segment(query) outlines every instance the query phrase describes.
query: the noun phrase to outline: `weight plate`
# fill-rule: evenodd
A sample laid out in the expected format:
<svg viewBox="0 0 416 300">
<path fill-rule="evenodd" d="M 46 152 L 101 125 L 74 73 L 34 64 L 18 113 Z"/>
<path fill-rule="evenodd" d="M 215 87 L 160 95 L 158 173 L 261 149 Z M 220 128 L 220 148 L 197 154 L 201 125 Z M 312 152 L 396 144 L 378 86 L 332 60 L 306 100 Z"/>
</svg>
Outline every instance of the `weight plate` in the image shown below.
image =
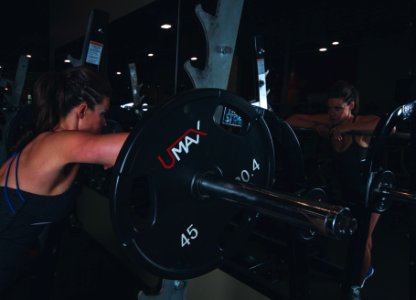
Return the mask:
<svg viewBox="0 0 416 300">
<path fill-rule="evenodd" d="M 305 181 L 304 162 L 302 150 L 298 138 L 290 125 L 285 121 L 281 119 L 273 112 L 268 110 L 264 110 L 264 118 L 272 136 L 276 157 L 276 167 L 275 181 L 273 185 L 273 188 L 280 191 L 294 192 L 305 186 Z"/>
<path fill-rule="evenodd" d="M 226 255 L 241 234 L 233 232 L 235 226 L 229 225 L 243 215 L 243 222 L 254 218 L 254 212 L 247 216 L 247 212 L 237 205 L 211 198 L 199 198 L 192 190 L 192 182 L 195 174 L 203 172 L 215 172 L 227 178 L 245 181 L 264 187 L 270 186 L 274 170 L 274 153 L 270 133 L 262 117 L 243 99 L 226 91 L 215 89 L 202 89 L 191 91 L 176 97 L 154 114 L 152 118 L 142 122 L 132 131 L 123 147 L 116 163 L 113 184 L 113 194 L 111 207 L 112 221 L 116 234 L 132 263 L 139 267 L 144 265 L 148 270 L 164 278 L 186 279 L 201 275 L 220 266 Z"/>
</svg>

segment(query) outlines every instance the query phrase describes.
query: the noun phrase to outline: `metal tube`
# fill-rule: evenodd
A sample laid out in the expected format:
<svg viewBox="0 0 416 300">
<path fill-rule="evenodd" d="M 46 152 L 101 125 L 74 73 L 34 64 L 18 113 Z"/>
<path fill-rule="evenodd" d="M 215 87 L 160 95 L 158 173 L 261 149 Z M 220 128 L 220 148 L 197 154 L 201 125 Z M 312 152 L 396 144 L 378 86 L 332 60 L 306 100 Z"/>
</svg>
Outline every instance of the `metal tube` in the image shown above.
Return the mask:
<svg viewBox="0 0 416 300">
<path fill-rule="evenodd" d="M 389 200 L 402 202 L 410 204 L 416 204 L 416 194 L 413 192 L 405 190 L 393 190 L 383 189 L 379 191 L 375 191 L 375 193 L 377 193 L 379 197 L 387 197 Z"/>
<path fill-rule="evenodd" d="M 192 188 L 200 197 L 209 196 L 215 197 L 244 206 L 252 208 L 261 213 L 275 218 L 290 224 L 301 227 L 312 228 L 323 234 L 340 238 L 350 236 L 355 232 L 357 225 L 357 221 L 352 217 L 349 209 L 344 207 L 323 203 L 319 203 L 301 198 L 292 194 L 282 193 L 256 187 L 251 185 L 225 179 L 223 177 L 211 174 L 197 174 L 194 179 Z"/>
</svg>

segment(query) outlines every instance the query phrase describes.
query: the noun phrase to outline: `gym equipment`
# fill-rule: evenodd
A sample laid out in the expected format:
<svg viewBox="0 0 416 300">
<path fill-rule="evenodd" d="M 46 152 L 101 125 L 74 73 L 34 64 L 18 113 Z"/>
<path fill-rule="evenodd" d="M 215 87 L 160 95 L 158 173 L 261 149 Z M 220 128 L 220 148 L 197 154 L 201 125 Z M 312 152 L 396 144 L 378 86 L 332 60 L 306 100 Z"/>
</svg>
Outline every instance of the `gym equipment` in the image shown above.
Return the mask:
<svg viewBox="0 0 416 300">
<path fill-rule="evenodd" d="M 107 12 L 97 9 L 95 9 L 90 12 L 87 28 L 84 40 L 81 58 L 77 59 L 68 54 L 68 58 L 73 66 L 78 66 L 86 64 L 93 66 L 102 71 L 105 69 L 105 61 L 103 58 L 105 53 L 105 49 L 107 30 L 109 19 L 109 15 Z"/>
<path fill-rule="evenodd" d="M 143 110 L 142 106 L 142 102 L 144 98 L 144 95 L 140 95 L 140 91 L 143 86 L 143 83 L 139 84 L 138 83 L 136 66 L 135 63 L 129 63 L 128 65 L 130 78 L 132 95 L 133 103 L 133 108 L 132 106 L 133 111 L 137 114 L 139 118 L 142 118 Z"/>
<path fill-rule="evenodd" d="M 382 155 L 385 143 L 399 121 L 412 121 L 415 117 L 416 105 L 416 101 L 402 105 L 397 108 L 390 114 L 382 119 L 375 130 L 373 137 L 371 141 L 365 167 L 367 182 L 366 201 L 366 205 L 370 206 L 375 212 L 381 213 L 387 210 L 393 201 L 403 201 L 415 203 L 416 196 L 414 192 L 396 189 L 396 187 L 393 173 L 382 168 Z M 410 136 L 411 143 L 414 143 L 415 136 Z"/>
<path fill-rule="evenodd" d="M 184 279 L 201 275 L 220 266 L 230 249 L 241 243 L 247 230 L 255 220 L 258 213 L 269 215 L 282 221 L 302 227 L 312 227 L 323 234 L 341 238 L 352 235 L 355 230 L 355 220 L 351 217 L 347 208 L 302 199 L 293 194 L 285 194 L 266 189 L 271 183 L 274 171 L 274 156 L 273 144 L 268 127 L 260 114 L 244 100 L 228 92 L 217 89 L 201 89 L 189 92 L 175 98 L 154 114 L 153 118 L 141 123 L 134 129 L 122 149 L 115 167 L 113 200 L 111 205 L 114 228 L 122 246 L 133 264 L 139 266 L 145 265 L 150 271 L 165 278 Z M 232 110 L 241 122 L 239 126 L 226 126 L 222 121 L 227 109 Z"/>
<path fill-rule="evenodd" d="M 190 77 L 194 88 L 212 88 L 227 89 L 231 67 L 240 20 L 243 7 L 244 0 L 218 0 L 216 15 L 213 16 L 203 10 L 200 4 L 195 7 L 195 12 L 201 23 L 205 34 L 207 46 L 207 56 L 205 68 L 201 70 L 192 66 L 190 60 L 186 61 L 184 65 L 185 70 Z"/>
<path fill-rule="evenodd" d="M 8 151 L 7 147 L 12 137 L 13 131 L 10 126 L 12 121 L 17 113 L 20 109 L 21 102 L 20 104 L 23 88 L 26 80 L 26 76 L 29 63 L 29 58 L 25 55 L 21 55 L 19 58 L 18 64 L 14 81 L 7 79 L 0 78 L 0 86 L 12 85 L 12 93 L 11 97 L 7 97 L 4 94 L 4 100 L 1 104 L 2 106 L 1 108 L 4 116 L 5 122 L 4 126 L 1 126 L 2 131 L 0 135 L 3 137 L 0 140 L 0 162 L 4 162 L 8 156 Z"/>
<path fill-rule="evenodd" d="M 268 72 L 265 67 L 265 50 L 263 44 L 263 36 L 255 36 L 255 48 L 257 67 L 257 73 L 258 95 L 258 102 L 252 104 L 258 106 L 264 109 L 268 109 L 267 94 L 270 92 L 267 90 L 266 79 Z"/>
<path fill-rule="evenodd" d="M 343 287 L 343 291 L 344 299 L 359 299 L 360 295 L 360 289 L 358 288 L 361 284 L 361 266 L 353 263 L 359 261 L 363 261 L 371 216 L 372 212 L 383 213 L 390 207 L 392 201 L 401 201 L 412 202 L 415 197 L 416 192 L 402 191 L 396 189 L 395 181 L 393 173 L 383 168 L 382 156 L 385 143 L 397 124 L 402 121 L 413 121 L 415 114 L 416 102 L 411 102 L 400 106 L 391 113 L 383 118 L 378 124 L 373 134 L 363 169 L 364 175 L 366 179 L 366 190 L 363 196 L 363 203 L 359 203 L 359 207 L 361 216 L 358 218 L 358 230 L 353 240 L 347 261 L 347 275 Z M 411 140 L 414 140 L 415 136 L 410 136 Z"/>
</svg>

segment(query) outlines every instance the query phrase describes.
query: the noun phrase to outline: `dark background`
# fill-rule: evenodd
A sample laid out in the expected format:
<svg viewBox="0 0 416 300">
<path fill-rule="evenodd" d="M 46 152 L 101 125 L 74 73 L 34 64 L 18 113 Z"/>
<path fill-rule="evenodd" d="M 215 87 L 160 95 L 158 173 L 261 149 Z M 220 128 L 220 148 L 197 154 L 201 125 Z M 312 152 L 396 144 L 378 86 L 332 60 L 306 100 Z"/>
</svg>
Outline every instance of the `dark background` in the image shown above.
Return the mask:
<svg viewBox="0 0 416 300">
<path fill-rule="evenodd" d="M 247 0 L 244 5 L 237 42 L 233 70 L 236 81 L 233 91 L 248 99 L 256 98 L 255 72 L 254 35 L 262 35 L 266 50 L 267 85 L 270 90 L 268 100 L 278 113 L 285 115 L 294 111 L 312 111 L 324 98 L 324 92 L 330 84 L 341 78 L 355 84 L 361 93 L 363 111 L 381 114 L 410 99 L 409 89 L 414 73 L 414 37 L 415 1 L 409 0 L 387 1 L 285 1 Z M 194 65 L 203 69 L 205 56 L 205 42 L 202 28 L 193 11 L 198 2 L 207 11 L 214 15 L 217 3 L 213 0 L 185 0 L 179 1 L 157 0 L 110 22 L 108 32 L 107 55 L 105 61 L 107 73 L 114 87 L 114 103 L 123 103 L 131 101 L 130 82 L 127 65 L 132 62 L 136 63 L 139 83 L 143 83 L 142 93 L 150 104 L 156 106 L 164 102 L 176 93 L 193 88 L 183 68 L 183 63 L 191 56 L 196 55 L 199 59 Z M 0 64 L 3 72 L 2 77 L 13 79 L 19 56 L 26 53 L 32 54 L 28 72 L 26 93 L 30 93 L 31 84 L 41 72 L 69 67 L 62 61 L 70 54 L 78 59 L 81 55 L 83 40 L 82 36 L 56 48 L 50 34 L 54 12 L 49 7 L 65 9 L 64 3 L 43 0 L 39 1 L 17 0 L 3 4 L 0 16 L 2 39 L 0 50 Z M 169 22 L 174 25 L 170 31 L 163 31 L 159 27 L 162 22 Z M 180 6 L 179 48 L 177 46 L 177 20 L 179 2 Z M 76 15 L 69 17 L 87 25 L 87 21 Z M 327 46 L 329 51 L 323 53 L 318 52 L 318 47 Z M 340 46 L 330 46 L 332 40 L 339 40 Z M 145 55 L 150 51 L 156 52 L 152 59 Z M 121 71 L 122 75 L 116 76 L 115 71 Z M 174 86 L 176 74 L 178 86 Z"/>
</svg>

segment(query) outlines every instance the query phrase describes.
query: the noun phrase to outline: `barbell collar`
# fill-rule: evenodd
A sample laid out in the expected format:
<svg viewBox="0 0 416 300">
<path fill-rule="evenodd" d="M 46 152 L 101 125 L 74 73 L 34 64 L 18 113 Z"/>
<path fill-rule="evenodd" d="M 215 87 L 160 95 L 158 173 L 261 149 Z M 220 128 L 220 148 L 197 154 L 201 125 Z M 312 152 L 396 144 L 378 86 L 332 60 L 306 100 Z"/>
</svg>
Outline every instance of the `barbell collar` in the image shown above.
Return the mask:
<svg viewBox="0 0 416 300">
<path fill-rule="evenodd" d="M 326 203 L 319 203 L 305 199 L 291 194 L 272 191 L 241 182 L 228 180 L 220 176 L 208 172 L 201 174 L 196 174 L 192 183 L 192 189 L 201 202 L 211 197 L 216 198 L 254 209 L 260 213 L 267 215 L 298 227 L 312 228 L 316 230 L 321 234 L 338 238 L 343 238 L 353 235 L 357 228 L 357 221 L 352 216 L 349 208 L 333 205 Z"/>
</svg>

